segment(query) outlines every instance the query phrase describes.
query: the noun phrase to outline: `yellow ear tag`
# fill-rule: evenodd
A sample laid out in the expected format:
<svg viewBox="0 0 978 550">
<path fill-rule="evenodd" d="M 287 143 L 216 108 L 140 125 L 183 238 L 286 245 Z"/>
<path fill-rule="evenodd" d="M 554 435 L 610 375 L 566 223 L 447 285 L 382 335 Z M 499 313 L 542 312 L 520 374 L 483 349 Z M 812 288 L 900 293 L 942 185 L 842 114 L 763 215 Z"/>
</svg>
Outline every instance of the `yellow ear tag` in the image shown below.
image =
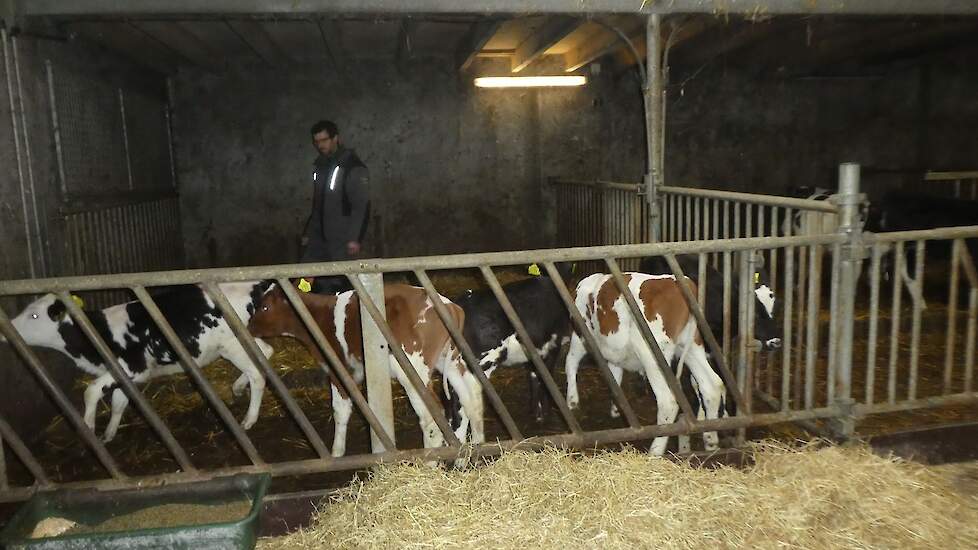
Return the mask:
<svg viewBox="0 0 978 550">
<path fill-rule="evenodd" d="M 528 273 L 533 276 L 539 276 L 541 275 L 541 271 L 539 267 L 536 263 L 534 263 L 530 265 L 528 269 Z"/>
<path fill-rule="evenodd" d="M 71 295 L 72 300 L 79 308 L 84 309 L 84 303 L 83 299 L 76 295 Z"/>
<path fill-rule="evenodd" d="M 760 276 L 759 272 L 755 272 L 754 275 L 754 284 L 759 284 L 760 282 Z"/>
<path fill-rule="evenodd" d="M 311 292 L 312 287 L 309 281 L 303 278 L 301 278 L 297 288 L 301 291 L 305 293 Z"/>
</svg>

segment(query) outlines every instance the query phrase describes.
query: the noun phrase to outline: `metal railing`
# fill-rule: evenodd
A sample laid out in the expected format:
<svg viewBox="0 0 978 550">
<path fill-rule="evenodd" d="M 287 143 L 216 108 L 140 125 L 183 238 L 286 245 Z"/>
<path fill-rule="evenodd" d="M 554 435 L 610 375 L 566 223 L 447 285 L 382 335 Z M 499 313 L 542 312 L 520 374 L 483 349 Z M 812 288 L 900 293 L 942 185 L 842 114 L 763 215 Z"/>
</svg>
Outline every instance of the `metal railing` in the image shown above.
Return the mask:
<svg viewBox="0 0 978 550">
<path fill-rule="evenodd" d="M 978 171 L 955 171 L 947 172 L 929 171 L 924 174 L 924 181 L 938 184 L 937 186 L 929 188 L 930 192 L 935 192 L 939 194 L 956 198 L 964 198 L 972 200 L 978 200 Z"/>
<path fill-rule="evenodd" d="M 0 437 L 34 480 L 9 479 L 0 460 L 0 500 L 20 500 L 39 489 L 58 487 L 113 487 L 175 482 L 240 472 L 268 472 L 282 477 L 342 470 L 404 459 L 455 459 L 461 454 L 484 457 L 518 447 L 533 448 L 549 444 L 577 447 L 719 430 L 737 430 L 741 440 L 746 428 L 788 422 L 829 422 L 834 434 L 849 435 L 858 416 L 978 400 L 972 388 L 978 283 L 971 246 L 978 237 L 978 226 L 875 235 L 863 233 L 858 223 L 858 171 L 854 165 L 843 165 L 836 204 L 820 206 L 819 214 L 831 208 L 840 221 L 834 232 L 818 235 L 745 237 L 412 258 L 87 276 L 0 282 L 0 296 L 53 292 L 100 354 L 118 383 L 180 470 L 136 475 L 89 430 L 65 393 L 50 377 L 36 354 L 13 327 L 6 311 L 0 310 L 0 331 L 11 343 L 104 471 L 93 480 L 61 479 L 40 461 L 7 419 L 0 418 Z M 698 293 L 684 283 L 679 286 L 717 369 L 737 406 L 735 416 L 699 421 L 650 330 L 641 331 L 683 413 L 681 421 L 666 426 L 643 422 L 634 400 L 615 380 L 574 302 L 572 290 L 560 276 L 557 262 L 601 263 L 623 293 L 629 314 L 643 320 L 642 311 L 627 289 L 622 264 L 649 256 L 664 256 L 677 280 L 686 281 L 675 255 L 696 257 Z M 244 466 L 222 466 L 200 463 L 141 391 L 122 372 L 121 365 L 70 292 L 125 288 L 134 293 L 169 343 L 184 369 L 248 461 Z M 334 458 L 315 425 L 260 349 L 220 288 L 220 282 L 276 280 L 326 359 L 322 368 L 334 373 L 366 421 L 374 438 L 373 453 Z M 241 428 L 155 303 L 151 287 L 199 284 L 212 299 L 299 429 L 314 457 L 269 460 L 266 449 Z M 490 443 L 472 446 L 456 438 L 435 395 L 426 388 L 399 345 L 379 305 L 384 273 L 414 273 L 472 373 L 480 382 L 490 408 L 500 420 L 499 433 L 488 434 Z M 434 271 L 475 268 L 502 308 L 530 362 L 556 406 L 563 428 L 558 432 L 534 436 L 482 370 L 471 346 L 452 322 L 429 274 Z M 398 448 L 389 407 L 382 407 L 368 380 L 389 380 L 387 355 L 366 360 L 368 395 L 358 386 L 289 281 L 300 276 L 337 276 L 347 277 L 360 298 L 363 317 L 364 348 L 388 347 L 447 441 L 446 447 L 427 449 Z M 624 426 L 589 430 L 567 405 L 564 396 L 495 273 L 494 268 L 536 262 L 548 273 L 608 390 L 587 387 L 590 398 L 611 400 L 623 414 Z M 884 302 L 881 259 L 891 253 L 898 264 L 903 261 L 901 243 L 914 242 L 914 271 L 923 276 L 927 254 L 934 256 L 946 242 L 950 253 L 948 314 L 937 321 L 923 314 L 923 304 L 913 304 L 909 332 L 900 319 L 903 283 L 893 278 L 891 342 L 910 336 L 909 352 L 888 342 L 891 350 L 883 377 L 879 337 Z M 776 254 L 777 280 L 783 347 L 768 354 L 753 346 L 753 279 L 758 257 Z M 933 368 L 920 342 L 935 329 L 946 349 L 940 367 L 941 388 L 925 383 Z M 871 264 L 869 305 L 864 333 L 858 276 L 867 246 Z M 716 299 L 723 300 L 723 327 L 710 326 L 703 308 Z M 966 314 L 958 314 L 962 271 L 968 284 Z M 817 259 L 829 251 L 828 294 L 823 300 L 823 263 Z M 710 277 L 722 277 L 721 297 L 704 292 Z M 791 207 L 781 201 L 760 198 L 776 208 Z M 964 342 L 964 361 L 955 351 L 958 342 Z M 737 318 L 743 334 L 734 334 L 732 320 Z M 716 271 L 709 269 L 711 258 L 718 258 Z M 882 383 L 887 400 L 877 399 Z M 717 195 L 716 200 L 733 200 L 730 195 Z"/>
<path fill-rule="evenodd" d="M 180 466 L 179 472 L 129 478 L 109 451 L 82 420 L 63 391 L 47 375 L 39 359 L 13 327 L 6 312 L 0 312 L 0 331 L 12 344 L 92 452 L 105 468 L 106 480 L 81 482 L 55 482 L 18 436 L 1 423 L 3 437 L 30 471 L 45 475 L 35 476 L 37 487 L 12 487 L 0 493 L 0 500 L 25 499 L 35 488 L 59 486 L 114 486 L 166 482 L 244 471 L 265 471 L 284 476 L 363 467 L 377 462 L 414 458 L 437 459 L 455 458 L 464 449 L 447 424 L 443 411 L 404 357 L 375 301 L 366 292 L 360 277 L 387 272 L 413 271 L 431 297 L 436 292 L 427 273 L 432 270 L 478 268 L 508 316 L 532 364 L 541 377 L 568 431 L 564 433 L 528 437 L 481 369 L 473 351 L 457 329 L 448 329 L 472 372 L 482 383 L 489 405 L 501 419 L 504 429 L 496 442 L 466 450 L 478 456 L 497 453 L 521 445 L 532 447 L 547 444 L 582 446 L 676 434 L 731 429 L 797 420 L 829 417 L 839 413 L 834 406 L 747 415 L 751 405 L 741 399 L 739 416 L 699 422 L 687 403 L 683 406 L 687 419 L 675 425 L 646 425 L 626 411 L 627 427 L 590 431 L 583 430 L 542 360 L 491 267 L 538 262 L 554 277 L 557 262 L 603 261 L 622 288 L 626 288 L 617 259 L 683 253 L 721 252 L 731 255 L 744 252 L 745 262 L 755 249 L 813 244 L 830 245 L 841 240 L 837 235 L 824 236 L 629 245 L 350 262 L 71 277 L 0 282 L 0 295 L 54 293 L 98 349 L 117 381 Z M 141 392 L 121 372 L 119 364 L 92 325 L 87 313 L 77 307 L 69 292 L 125 287 L 133 291 L 173 348 L 186 373 L 195 380 L 208 403 L 248 457 L 251 465 L 228 468 L 205 469 L 197 464 Z M 221 291 L 218 282 L 277 279 L 320 348 L 375 434 L 382 436 L 383 453 L 334 458 L 303 411 L 255 343 Z M 146 289 L 155 286 L 201 284 L 221 310 L 228 323 L 299 426 L 318 459 L 266 462 L 259 448 L 236 423 L 227 408 L 193 362 Z M 368 314 L 418 392 L 422 396 L 449 444 L 448 448 L 399 450 L 352 379 L 288 282 L 291 277 L 345 275 L 355 287 Z M 602 361 L 597 360 L 615 402 L 623 412 L 632 408 Z M 571 302 L 571 289 L 557 276 L 551 279 L 564 300 L 573 323 L 582 328 L 583 321 Z M 674 391 L 680 388 L 669 367 L 662 368 Z M 437 298 L 431 302 L 443 320 L 449 315 Z M 724 375 L 731 389 L 739 386 L 730 368 Z M 646 342 L 656 351 L 659 345 L 646 333 Z M 389 368 L 386 362 L 366 368 Z M 364 335 L 366 345 L 377 336 Z M 708 325 L 700 329 L 709 334 Z M 706 341 L 719 342 L 711 336 Z"/>
</svg>

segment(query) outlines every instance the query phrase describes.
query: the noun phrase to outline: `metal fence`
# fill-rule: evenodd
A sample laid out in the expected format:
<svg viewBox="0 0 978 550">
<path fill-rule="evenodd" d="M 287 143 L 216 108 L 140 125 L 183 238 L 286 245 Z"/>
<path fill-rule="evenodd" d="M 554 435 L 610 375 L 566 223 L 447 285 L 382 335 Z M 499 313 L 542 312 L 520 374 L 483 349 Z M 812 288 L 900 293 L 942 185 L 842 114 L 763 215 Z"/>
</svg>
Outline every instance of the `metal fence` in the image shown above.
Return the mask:
<svg viewBox="0 0 978 550">
<path fill-rule="evenodd" d="M 184 266 L 178 196 L 175 187 L 168 109 L 166 99 L 143 91 L 110 85 L 105 79 L 99 79 L 61 63 L 46 60 L 49 105 L 61 197 L 60 205 L 53 217 L 64 231 L 66 261 L 62 262 L 62 274 L 81 275 L 174 269 Z M 90 292 L 86 297 L 92 305 L 101 307 L 133 299 L 128 290 Z"/>
<path fill-rule="evenodd" d="M 836 196 L 839 224 L 831 234 L 749 237 L 347 262 L 108 275 L 0 282 L 0 296 L 54 292 L 101 354 L 113 375 L 180 470 L 132 474 L 85 424 L 63 390 L 53 383 L 37 356 L 14 329 L 6 312 L 0 310 L 0 329 L 55 402 L 84 445 L 105 469 L 103 474 L 87 480 L 57 478 L 6 420 L 0 417 L 0 437 L 35 480 L 28 484 L 13 482 L 0 470 L 0 500 L 22 500 L 34 491 L 59 486 L 106 487 L 175 482 L 240 472 L 267 472 L 284 477 L 350 469 L 402 459 L 455 459 L 459 454 L 492 455 L 520 446 L 531 448 L 551 444 L 579 447 L 717 430 L 737 430 L 742 439 L 745 428 L 789 422 L 826 421 L 835 434 L 850 435 L 856 416 L 977 400 L 972 385 L 978 284 L 972 253 L 978 226 L 876 235 L 863 233 L 858 224 L 858 173 L 855 165 L 845 165 L 840 173 L 844 191 Z M 574 303 L 570 286 L 560 277 L 557 262 L 599 262 L 611 273 L 635 319 L 645 318 L 628 291 L 621 262 L 656 255 L 665 256 L 678 280 L 685 280 L 674 255 L 689 254 L 698 259 L 699 289 L 707 287 L 706 277 L 721 276 L 725 318 L 716 334 L 705 318 L 700 304 L 717 296 L 693 293 L 685 284 L 679 286 L 736 406 L 735 416 L 699 421 L 650 330 L 642 333 L 683 413 L 680 421 L 666 426 L 643 420 L 632 396 L 616 382 Z M 247 465 L 217 467 L 199 462 L 127 376 L 84 312 L 71 300 L 70 292 L 128 288 L 150 314 L 204 398 L 203 402 L 220 418 L 231 443 L 247 457 Z M 303 408 L 257 345 L 217 284 L 225 281 L 277 280 L 327 360 L 367 422 L 376 441 L 373 453 L 334 458 Z M 209 294 L 298 427 L 314 458 L 268 457 L 270 449 L 244 432 L 160 311 L 149 291 L 154 286 L 200 284 Z M 454 435 L 439 404 L 408 362 L 379 308 L 384 274 L 411 272 L 420 281 L 472 373 L 478 378 L 490 409 L 500 420 L 498 432 L 489 434 L 489 444 L 469 446 Z M 564 428 L 557 433 L 533 435 L 481 369 L 471 347 L 454 325 L 429 276 L 434 270 L 477 269 L 506 314 L 530 362 L 553 401 Z M 361 298 L 364 348 L 387 346 L 444 435 L 447 446 L 434 449 L 398 448 L 393 431 L 389 396 L 385 407 L 369 385 L 372 377 L 390 388 L 387 357 L 366 361 L 368 388 L 366 397 L 352 379 L 289 281 L 294 277 L 345 275 Z M 549 274 L 567 309 L 569 323 L 581 335 L 604 385 L 586 388 L 587 398 L 614 403 L 622 413 L 622 427 L 589 430 L 567 406 L 564 396 L 494 272 L 494 268 L 535 262 Z M 885 258 L 892 254 L 897 268 L 904 262 L 905 243 L 914 243 L 913 269 L 921 286 L 926 264 L 934 268 L 942 244 L 950 252 L 948 311 L 930 319 L 924 311 L 937 309 L 936 292 L 921 293 L 929 302 L 912 305 L 909 326 L 899 298 L 908 281 L 893 276 L 889 342 L 878 338 L 885 325 Z M 752 342 L 753 277 L 759 257 L 779 253 L 778 287 L 785 290 L 778 310 L 785 346 L 771 353 L 761 353 Z M 941 334 L 940 384 L 931 384 L 932 368 L 921 340 L 933 331 Z M 868 245 L 870 295 L 867 302 L 857 277 Z M 817 258 L 826 250 L 833 254 L 826 281 Z M 966 274 L 968 304 L 958 312 L 962 271 Z M 735 340 L 729 324 L 737 317 L 745 334 Z M 716 272 L 706 270 L 712 256 L 720 259 Z M 965 349 L 964 357 L 954 351 L 960 341 Z M 732 294 L 733 281 L 739 281 L 739 295 Z M 887 363 L 879 361 L 888 346 Z M 823 300 L 825 282 L 830 290 Z"/>
<path fill-rule="evenodd" d="M 966 171 L 944 172 L 930 171 L 924 174 L 924 181 L 930 184 L 934 184 L 928 186 L 928 192 L 935 193 L 942 196 L 948 196 L 956 198 L 964 198 L 972 200 L 978 200 L 978 171 Z"/>
</svg>

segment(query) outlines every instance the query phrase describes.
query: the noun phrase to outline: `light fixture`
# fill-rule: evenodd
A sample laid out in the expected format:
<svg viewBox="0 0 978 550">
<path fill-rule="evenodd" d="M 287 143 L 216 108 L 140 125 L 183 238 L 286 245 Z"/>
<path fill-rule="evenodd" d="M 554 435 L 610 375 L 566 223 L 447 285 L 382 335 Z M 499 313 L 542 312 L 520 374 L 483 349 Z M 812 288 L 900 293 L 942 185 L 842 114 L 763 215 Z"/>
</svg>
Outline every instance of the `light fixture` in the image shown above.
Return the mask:
<svg viewBox="0 0 978 550">
<path fill-rule="evenodd" d="M 511 88 L 534 87 L 566 87 L 581 86 L 585 85 L 587 81 L 585 76 L 581 75 L 562 75 L 558 76 L 535 76 L 479 77 L 474 80 L 475 86 L 486 88 Z"/>
</svg>

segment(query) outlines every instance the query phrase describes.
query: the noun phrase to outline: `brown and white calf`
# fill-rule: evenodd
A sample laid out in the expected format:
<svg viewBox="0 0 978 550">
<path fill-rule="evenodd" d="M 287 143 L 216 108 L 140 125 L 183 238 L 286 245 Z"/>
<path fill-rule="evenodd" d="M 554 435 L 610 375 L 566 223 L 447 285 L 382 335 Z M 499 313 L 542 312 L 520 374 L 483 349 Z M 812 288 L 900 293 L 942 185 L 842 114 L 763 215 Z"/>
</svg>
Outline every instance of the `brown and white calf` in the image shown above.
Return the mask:
<svg viewBox="0 0 978 550">
<path fill-rule="evenodd" d="M 401 284 L 389 284 L 384 287 L 387 322 L 422 381 L 430 388 L 433 370 L 441 372 L 445 381 L 459 397 L 466 420 L 456 433 L 463 442 L 470 422 L 473 443 L 484 441 L 482 389 L 477 380 L 467 369 L 424 289 Z M 359 300 L 354 291 L 348 291 L 335 295 L 304 293 L 299 295 L 332 347 L 359 385 L 364 380 L 364 365 Z M 249 330 L 256 337 L 290 336 L 300 340 L 319 364 L 326 364 L 320 349 L 304 326 L 281 289 L 273 285 L 265 295 L 249 324 Z M 425 447 L 437 447 L 444 443 L 443 435 L 428 410 L 394 357 L 390 355 L 390 374 L 403 386 L 412 406 L 419 418 Z M 329 368 L 335 429 L 332 454 L 339 457 L 345 455 L 347 426 L 353 407 L 349 395 Z M 464 314 L 461 308 L 442 297 L 459 330 L 464 327 Z"/>
<path fill-rule="evenodd" d="M 595 274 L 584 279 L 577 285 L 576 306 L 597 341 L 599 349 L 619 383 L 624 370 L 636 372 L 646 377 L 656 398 L 658 425 L 675 422 L 679 409 L 677 400 L 668 387 L 657 363 L 612 276 L 604 274 Z M 673 275 L 651 275 L 640 273 L 625 273 L 628 288 L 643 311 L 644 318 L 661 349 L 669 365 L 678 354 L 678 365 L 688 365 L 700 398 L 699 416 L 712 419 L 724 414 L 725 385 L 710 365 L 699 331 Z M 586 353 L 581 337 L 573 333 L 566 363 L 568 407 L 576 408 L 579 402 L 576 379 L 579 363 Z M 668 437 L 658 437 L 653 442 L 649 453 L 661 456 L 665 451 Z M 703 435 L 707 451 L 718 447 L 717 432 L 707 432 Z"/>
</svg>

